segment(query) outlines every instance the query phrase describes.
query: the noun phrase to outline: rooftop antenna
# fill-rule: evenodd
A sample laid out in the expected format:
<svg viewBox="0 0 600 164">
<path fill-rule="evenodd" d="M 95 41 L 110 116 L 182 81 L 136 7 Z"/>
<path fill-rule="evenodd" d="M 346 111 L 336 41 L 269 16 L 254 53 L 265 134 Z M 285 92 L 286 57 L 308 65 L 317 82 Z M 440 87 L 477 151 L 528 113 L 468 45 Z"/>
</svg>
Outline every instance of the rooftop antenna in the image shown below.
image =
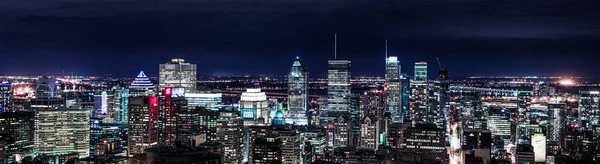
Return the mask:
<svg viewBox="0 0 600 164">
<path fill-rule="evenodd" d="M 436 59 L 438 63 L 440 70 L 444 70 L 444 69 L 441 64 L 438 57 L 436 57 Z"/>
<path fill-rule="evenodd" d="M 335 54 L 334 59 L 338 60 L 337 59 L 337 34 L 334 34 L 335 39 L 334 44 L 334 56 Z"/>
<path fill-rule="evenodd" d="M 386 60 L 388 57 L 388 51 L 387 40 L 385 40 L 385 54 Z"/>
</svg>

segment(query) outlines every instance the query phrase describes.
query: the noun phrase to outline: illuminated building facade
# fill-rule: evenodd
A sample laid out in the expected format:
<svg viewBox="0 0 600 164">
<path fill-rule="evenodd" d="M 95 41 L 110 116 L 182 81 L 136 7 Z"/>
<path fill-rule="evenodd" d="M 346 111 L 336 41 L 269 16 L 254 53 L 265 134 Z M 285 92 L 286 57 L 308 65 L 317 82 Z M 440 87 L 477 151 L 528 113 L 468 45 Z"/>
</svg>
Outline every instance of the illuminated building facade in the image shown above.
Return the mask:
<svg viewBox="0 0 600 164">
<path fill-rule="evenodd" d="M 138 96 L 150 96 L 154 95 L 155 91 L 155 86 L 145 74 L 142 70 L 134 80 L 133 80 L 129 86 L 129 95 L 133 97 Z"/>
<path fill-rule="evenodd" d="M 413 127 L 408 127 L 404 134 L 404 139 L 405 147 L 404 147 L 407 151 L 428 154 L 422 157 L 423 160 L 434 161 L 444 161 L 441 163 L 447 163 L 448 157 L 446 150 L 446 140 L 445 131 L 436 127 L 435 125 L 431 124 L 418 124 Z"/>
<path fill-rule="evenodd" d="M 14 108 L 13 100 L 14 96 L 13 93 L 13 89 L 12 84 L 8 83 L 0 83 L 0 111 L 1 113 L 15 111 Z"/>
<path fill-rule="evenodd" d="M 414 70 L 414 78 L 411 86 L 412 90 L 411 103 L 410 107 L 412 122 L 413 124 L 417 124 L 432 123 L 429 114 L 429 94 L 428 90 L 429 90 L 427 79 L 427 62 L 416 62 Z"/>
<path fill-rule="evenodd" d="M 565 132 L 567 124 L 566 125 L 567 122 L 565 117 L 567 108 L 566 104 L 562 103 L 549 103 L 548 106 L 547 110 L 547 114 L 550 118 L 547 134 L 549 140 L 554 142 L 558 142 L 559 137 L 562 132 Z"/>
<path fill-rule="evenodd" d="M 222 102 L 222 94 L 220 93 L 185 93 L 184 96 L 188 103 L 188 105 L 187 105 L 189 109 L 194 109 L 198 107 L 214 110 L 218 110 L 220 106 L 221 108 Z"/>
<path fill-rule="evenodd" d="M 254 159 L 254 142 L 258 139 L 262 138 L 263 137 L 267 137 L 270 133 L 271 135 L 271 126 L 261 125 L 254 125 L 250 126 L 247 126 L 246 135 L 245 139 L 247 140 L 244 146 L 245 151 L 243 152 L 248 152 L 247 157 L 248 155 L 248 161 L 253 163 Z"/>
<path fill-rule="evenodd" d="M 177 97 L 173 92 L 173 88 L 169 87 L 164 88 L 162 96 L 161 95 L 160 100 L 159 121 L 158 119 L 159 127 L 159 146 L 165 146 L 169 147 L 171 146 L 175 146 L 175 142 L 177 139 L 177 112 L 187 110 L 187 102 L 184 97 Z"/>
<path fill-rule="evenodd" d="M 401 113 L 402 111 L 403 122 L 411 122 L 412 116 L 411 118 L 410 105 L 411 88 L 412 88 L 410 81 L 410 77 L 407 76 L 409 75 L 403 74 L 402 74 L 400 78 L 402 88 L 401 89 L 401 94 L 402 92 L 401 99 Z"/>
<path fill-rule="evenodd" d="M 440 70 L 438 74 L 438 78 L 435 80 L 433 88 L 434 92 L 433 103 L 430 104 L 431 111 L 434 123 L 440 128 L 446 128 L 446 112 L 449 111 L 450 103 L 449 91 L 450 83 L 449 70 Z"/>
<path fill-rule="evenodd" d="M 352 134 L 351 123 L 351 119 L 346 115 L 342 116 L 339 116 L 335 121 L 333 124 L 333 146 L 336 147 L 345 147 L 350 146 L 350 141 L 353 141 Z"/>
<path fill-rule="evenodd" d="M 244 151 L 243 150 L 244 145 L 243 140 L 244 135 L 243 124 L 243 119 L 239 117 L 238 112 L 220 112 L 219 120 L 218 118 L 217 123 L 217 141 L 223 143 L 223 164 L 237 164 L 242 163 Z"/>
<path fill-rule="evenodd" d="M 530 121 L 528 120 L 531 113 L 531 104 L 533 93 L 534 92 L 528 91 L 518 91 L 517 93 L 517 97 L 518 117 L 518 123 L 521 124 Z"/>
<path fill-rule="evenodd" d="M 284 164 L 301 164 L 302 162 L 302 145 L 301 147 L 302 136 L 294 130 L 275 130 L 274 129 L 273 134 L 277 135 L 282 141 L 281 149 L 282 153 L 281 163 Z"/>
<path fill-rule="evenodd" d="M 196 91 L 197 79 L 197 71 L 196 64 L 185 63 L 185 59 L 172 59 L 171 62 L 164 64 L 160 64 L 159 69 L 159 90 L 162 90 L 167 87 L 178 88 L 184 88 L 185 93 L 194 93 L 198 91 Z"/>
<path fill-rule="evenodd" d="M 328 117 L 332 118 L 336 118 L 341 115 L 348 114 L 349 110 L 349 98 L 351 91 L 350 76 L 351 78 L 351 62 L 347 60 L 329 60 L 328 63 Z"/>
<path fill-rule="evenodd" d="M 363 116 L 362 114 L 361 105 L 361 101 L 360 103 L 361 97 L 357 94 L 351 94 L 349 100 L 350 98 L 350 114 L 352 134 L 350 135 L 355 136 L 352 141 L 350 141 L 351 146 L 358 146 L 361 134 L 361 121 Z"/>
<path fill-rule="evenodd" d="M 491 158 L 491 154 L 492 138 L 490 131 L 484 130 L 466 130 L 462 132 L 461 141 L 461 146 L 463 154 L 463 163 L 477 163 L 474 161 L 480 161 L 483 163 L 490 163 Z"/>
<path fill-rule="evenodd" d="M 361 115 L 373 115 L 379 117 L 383 116 L 382 110 L 383 112 L 384 110 L 384 104 L 385 100 L 383 95 L 381 91 L 379 90 L 374 89 L 372 90 L 367 91 L 362 95 L 361 96 L 361 106 L 363 110 Z"/>
<path fill-rule="evenodd" d="M 129 93 L 129 89 L 121 88 L 115 88 L 114 91 L 114 101 L 113 110 L 115 115 L 114 117 L 116 122 L 126 123 L 128 120 L 128 115 Z"/>
<path fill-rule="evenodd" d="M 292 66 L 290 71 L 288 75 L 288 111 L 286 120 L 291 124 L 298 125 L 308 125 L 308 118 L 307 114 L 308 106 L 308 72 L 304 63 L 304 62 L 297 57 Z"/>
<path fill-rule="evenodd" d="M 80 158 L 89 156 L 90 152 L 89 144 L 90 140 L 90 109 L 84 108 L 80 106 L 72 106 L 70 107 L 64 107 L 40 109 L 36 111 L 35 118 L 36 119 L 35 126 L 35 146 L 37 149 L 39 154 L 44 154 L 49 156 L 64 155 L 64 154 L 77 153 Z"/>
<path fill-rule="evenodd" d="M 376 117 L 372 116 L 366 116 L 362 121 L 360 125 L 360 144 L 357 146 L 364 149 L 375 150 L 377 150 L 379 143 L 380 138 L 379 137 L 379 122 Z"/>
<path fill-rule="evenodd" d="M 400 74 L 401 70 L 398 58 L 395 56 L 391 56 L 386 59 L 385 90 L 385 98 L 386 106 L 385 112 L 390 114 L 391 118 L 394 123 L 399 123 L 403 122 L 402 115 L 402 110 L 401 106 L 402 102 L 402 84 L 400 80 Z"/>
<path fill-rule="evenodd" d="M 239 108 L 241 113 L 241 116 L 244 120 L 244 125 L 252 125 L 257 123 L 260 118 L 266 122 L 270 122 L 270 115 L 269 102 L 267 99 L 265 92 L 261 92 L 261 88 L 250 88 L 243 92 L 240 98 L 239 104 Z"/>
<path fill-rule="evenodd" d="M 579 105 L 578 109 L 579 115 L 579 123 L 581 128 L 587 130 L 591 130 L 593 125 L 600 125 L 600 91 L 580 91 L 579 94 Z"/>
<path fill-rule="evenodd" d="M 4 142 L 4 145 L 0 149 L 5 149 L 5 156 L 0 156 L 0 158 L 4 158 L 8 159 L 8 163 L 14 162 L 16 163 L 14 157 L 13 159 L 12 153 L 24 153 L 29 152 L 33 149 L 34 145 L 34 138 L 35 116 L 35 112 L 18 111 L 16 112 L 6 112 L 0 113 L 0 132 L 0 142 Z"/>
<path fill-rule="evenodd" d="M 128 138 L 128 155 L 133 156 L 131 155 L 141 154 L 145 153 L 145 149 L 156 147 L 158 144 L 158 130 L 159 126 L 158 122 L 159 116 L 159 96 L 137 96 L 135 97 L 129 97 L 129 105 Z"/>
<path fill-rule="evenodd" d="M 107 117 L 112 118 L 114 117 L 109 117 L 114 114 L 113 108 L 114 106 L 114 94 L 106 91 L 102 91 L 98 94 L 94 94 L 94 109 L 95 109 L 92 113 L 93 118 L 94 117 L 103 118 Z"/>
<path fill-rule="evenodd" d="M 494 107 L 489 109 L 489 115 L 487 121 L 487 127 L 491 132 L 493 138 L 503 140 L 506 145 L 510 144 L 511 138 L 511 126 L 512 122 L 510 119 L 510 111 L 506 109 L 497 107 Z"/>
</svg>

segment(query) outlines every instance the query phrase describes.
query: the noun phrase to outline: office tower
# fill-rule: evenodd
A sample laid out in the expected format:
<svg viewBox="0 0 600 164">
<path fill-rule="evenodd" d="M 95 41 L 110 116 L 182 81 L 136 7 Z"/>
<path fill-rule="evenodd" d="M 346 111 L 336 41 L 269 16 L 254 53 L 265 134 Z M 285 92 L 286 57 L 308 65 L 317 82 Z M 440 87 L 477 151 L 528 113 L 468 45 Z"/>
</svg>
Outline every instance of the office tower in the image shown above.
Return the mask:
<svg viewBox="0 0 600 164">
<path fill-rule="evenodd" d="M 40 109 L 36 111 L 35 134 L 35 144 L 39 154 L 43 154 L 51 156 L 73 153 L 77 153 L 80 158 L 86 157 L 89 155 L 90 129 L 89 120 L 90 122 L 90 109 L 84 108 L 80 106 L 73 106 L 69 107 L 64 107 Z"/>
<path fill-rule="evenodd" d="M 558 142 L 559 137 L 561 133 L 565 131 L 566 127 L 565 112 L 567 107 L 566 104 L 562 103 L 548 103 L 547 114 L 550 118 L 550 119 L 547 132 L 548 139 L 551 141 Z"/>
<path fill-rule="evenodd" d="M 579 91 L 579 105 L 578 109 L 579 115 L 579 124 L 582 129 L 591 130 L 593 124 L 594 125 L 600 125 L 600 92 L 598 91 Z"/>
<path fill-rule="evenodd" d="M 491 159 L 491 155 L 492 137 L 490 131 L 484 130 L 464 130 L 461 139 L 461 148 L 463 153 L 462 158 L 463 156 L 463 163 L 476 163 L 476 161 L 480 161 L 485 164 L 489 164 Z"/>
<path fill-rule="evenodd" d="M 103 154 L 106 146 L 110 146 L 109 147 L 114 150 L 120 150 L 128 145 L 127 142 L 127 128 L 128 126 L 126 122 L 122 123 L 116 123 L 109 119 L 105 119 L 90 117 L 90 124 L 90 156 L 92 157 L 99 156 Z"/>
<path fill-rule="evenodd" d="M 92 113 L 92 117 L 104 118 L 108 117 L 109 118 L 113 113 L 112 108 L 114 105 L 114 95 L 113 93 L 109 93 L 105 91 L 102 91 L 98 93 L 100 94 L 94 94 L 94 109 Z"/>
<path fill-rule="evenodd" d="M 536 124 L 520 124 L 516 126 L 516 143 L 519 144 L 524 144 L 531 143 L 531 136 L 537 133 L 544 133 L 544 127 Z"/>
<path fill-rule="evenodd" d="M 402 87 L 400 79 L 400 65 L 397 56 L 391 56 L 386 59 L 386 63 L 385 86 L 385 98 L 386 106 L 385 112 L 390 113 L 393 123 L 399 123 L 403 122 L 401 112 L 402 112 L 401 108 L 402 94 Z"/>
<path fill-rule="evenodd" d="M 378 150 L 377 149 L 380 143 L 379 140 L 380 140 L 379 133 L 379 120 L 374 116 L 367 116 L 362 119 L 362 121 L 360 125 L 360 144 L 356 146 L 365 149 L 374 150 Z"/>
<path fill-rule="evenodd" d="M 347 115 L 343 115 L 338 117 L 333 124 L 333 141 L 334 139 L 333 146 L 336 147 L 345 147 L 350 146 L 350 141 L 354 140 L 353 139 L 352 132 L 351 119 Z"/>
<path fill-rule="evenodd" d="M 247 156 L 249 162 L 253 162 L 254 161 L 253 156 L 253 148 L 255 140 L 256 140 L 262 137 L 266 137 L 271 134 L 272 134 L 271 131 L 272 127 L 264 125 L 252 125 L 247 127 L 245 130 L 245 142 L 248 142 L 244 144 L 244 152 L 248 152 Z"/>
<path fill-rule="evenodd" d="M 543 134 L 537 133 L 539 134 L 536 134 L 532 135 L 531 140 L 531 144 L 533 148 L 535 160 L 535 162 L 540 162 L 545 163 L 546 161 L 546 144 L 547 146 L 546 140 L 546 136 Z"/>
<path fill-rule="evenodd" d="M 0 84 L 0 112 L 8 112 L 15 111 L 13 105 L 14 107 L 13 100 L 13 89 L 12 84 L 3 82 L 1 83 Z"/>
<path fill-rule="evenodd" d="M 178 97 L 173 94 L 173 88 L 169 87 L 164 88 L 162 96 L 161 95 L 160 100 L 159 121 L 158 119 L 159 127 L 159 146 L 164 146 L 168 147 L 175 146 L 175 142 L 177 139 L 177 112 L 189 109 L 187 106 L 187 101 L 182 97 Z"/>
<path fill-rule="evenodd" d="M 384 140 L 386 145 L 394 149 L 398 149 L 402 148 L 402 144 L 404 143 L 404 135 L 403 135 L 406 130 L 410 125 L 406 124 L 394 123 L 388 126 L 388 130 L 385 137 L 386 138 L 381 139 Z"/>
<path fill-rule="evenodd" d="M 349 113 L 349 98 L 351 91 L 350 76 L 351 78 L 351 62 L 347 60 L 329 60 L 328 65 L 328 117 L 332 118 L 336 118 L 342 115 Z"/>
<path fill-rule="evenodd" d="M 114 117 L 116 122 L 125 123 L 128 121 L 128 115 L 129 93 L 129 89 L 126 89 L 121 87 L 117 87 L 115 88 L 114 89 L 114 102 L 113 111 L 115 112 L 115 116 Z"/>
<path fill-rule="evenodd" d="M 178 88 L 184 88 L 185 93 L 193 93 L 197 92 L 196 88 L 197 82 L 197 76 L 196 78 L 197 71 L 196 64 L 185 63 L 185 59 L 172 59 L 171 62 L 164 64 L 160 64 L 159 69 L 159 90 L 162 90 L 167 87 Z"/>
<path fill-rule="evenodd" d="M 6 112 L 0 113 L 0 132 L 0 142 L 4 142 L 4 145 L 0 149 L 5 149 L 5 154 L 8 158 L 9 163 L 16 162 L 12 154 L 17 153 L 30 152 L 34 147 L 34 138 L 35 112 L 18 111 L 16 112 Z M 0 156 L 1 159 L 6 156 Z"/>
<path fill-rule="evenodd" d="M 276 129 L 272 131 L 274 135 L 277 135 L 282 141 L 281 149 L 282 153 L 282 161 L 281 159 L 282 164 L 298 164 L 302 163 L 302 157 L 301 155 L 303 150 L 302 147 L 301 142 L 302 140 L 301 135 L 294 130 L 282 129 Z"/>
<path fill-rule="evenodd" d="M 309 85 L 308 80 L 308 72 L 305 65 L 302 60 L 297 57 L 292 66 L 290 71 L 288 75 L 288 107 L 287 120 L 290 124 L 299 125 L 308 125 L 308 117 L 306 113 L 308 109 L 308 89 Z"/>
<path fill-rule="evenodd" d="M 200 128 L 199 133 L 204 134 L 206 134 L 207 140 L 210 141 L 216 141 L 217 123 L 217 121 L 219 117 L 219 112 L 210 111 L 206 110 L 199 110 L 198 113 L 199 113 L 200 123 Z"/>
<path fill-rule="evenodd" d="M 372 90 L 367 91 L 362 95 L 361 96 L 361 107 L 363 107 L 362 115 L 373 115 L 377 117 L 382 117 L 384 113 L 383 112 L 385 108 L 384 105 L 385 100 L 383 94 L 385 94 L 381 91 L 376 89 L 372 89 Z"/>
<path fill-rule="evenodd" d="M 38 79 L 37 85 L 35 90 L 35 94 L 36 98 L 40 99 L 44 99 L 61 97 L 62 92 L 60 88 L 60 82 L 55 79 L 57 78 L 49 76 L 45 76 Z"/>
<path fill-rule="evenodd" d="M 434 92 L 434 103 L 431 103 L 431 113 L 433 113 L 433 120 L 436 125 L 440 128 L 446 128 L 446 119 L 447 111 L 449 111 L 450 103 L 449 91 L 450 83 L 449 71 L 443 69 L 439 71 L 438 78 L 434 82 L 433 90 Z"/>
<path fill-rule="evenodd" d="M 198 107 L 209 109 L 215 111 L 217 111 L 222 105 L 222 93 L 185 93 L 185 95 L 184 96 L 188 103 L 188 105 L 187 105 L 189 109 L 194 109 Z"/>
<path fill-rule="evenodd" d="M 257 124 L 259 119 L 265 122 L 269 122 L 270 115 L 269 102 L 267 99 L 265 92 L 261 92 L 261 88 L 248 88 L 245 93 L 244 91 L 240 98 L 239 104 L 239 108 L 241 113 L 241 115 L 244 120 L 244 125 L 252 125 Z"/>
<path fill-rule="evenodd" d="M 528 119 L 531 113 L 531 104 L 533 93 L 530 91 L 518 91 L 517 93 L 517 97 L 518 117 L 518 124 L 528 123 L 529 121 Z"/>
<path fill-rule="evenodd" d="M 140 96 L 151 96 L 155 94 L 155 86 L 145 74 L 142 70 L 137 76 L 131 83 L 129 86 L 129 94 L 131 97 Z"/>
<path fill-rule="evenodd" d="M 254 145 L 252 147 L 251 155 L 253 160 L 249 162 L 255 164 L 269 164 L 282 163 L 282 140 L 278 137 L 274 136 L 271 136 L 267 137 L 261 137 L 257 138 L 253 141 Z"/>
<path fill-rule="evenodd" d="M 427 79 L 427 62 L 416 62 L 414 70 L 414 78 L 411 86 L 412 90 L 411 103 L 410 112 L 411 110 L 412 123 L 417 124 L 432 123 L 431 117 L 429 115 L 429 96 L 428 88 L 429 90 Z"/>
<path fill-rule="evenodd" d="M 158 144 L 158 131 L 159 123 L 158 125 L 159 113 L 159 96 L 138 96 L 134 97 L 129 97 L 129 118 L 128 125 L 129 123 L 128 132 L 128 156 L 145 153 L 145 149 L 156 147 Z"/>
<path fill-rule="evenodd" d="M 326 98 L 322 97 L 318 99 L 319 110 L 318 113 L 318 121 L 319 119 L 318 125 L 321 127 L 325 127 L 329 124 L 328 119 L 329 121 L 328 112 L 328 98 Z"/>
<path fill-rule="evenodd" d="M 503 140 L 506 145 L 510 144 L 511 136 L 511 126 L 512 122 L 510 119 L 510 111 L 506 109 L 497 107 L 493 107 L 487 110 L 489 110 L 489 116 L 487 120 L 488 121 L 487 125 L 487 129 L 491 130 L 492 136 L 495 139 Z"/>
<path fill-rule="evenodd" d="M 411 122 L 410 102 L 411 90 L 412 86 L 410 84 L 410 77 L 407 76 L 409 75 L 403 74 L 402 74 L 400 78 L 401 84 L 401 113 L 403 121 L 404 122 Z"/>
<path fill-rule="evenodd" d="M 517 147 L 515 161 L 517 164 L 530 163 L 534 163 L 535 159 L 534 147 L 529 144 L 518 144 Z"/>
<path fill-rule="evenodd" d="M 350 98 L 350 114 L 352 133 L 351 135 L 354 136 L 352 141 L 350 141 L 351 146 L 358 146 L 359 144 L 361 125 L 361 121 L 363 116 L 361 107 L 360 96 L 357 94 L 351 94 L 349 100 Z"/>
<path fill-rule="evenodd" d="M 224 152 L 223 157 L 223 164 L 237 164 L 242 163 L 243 157 L 243 146 L 244 148 L 243 137 L 244 132 L 243 129 L 243 119 L 239 117 L 237 112 L 221 112 L 217 121 L 217 141 L 222 143 Z"/>
<path fill-rule="evenodd" d="M 200 117 L 201 109 L 183 109 L 176 112 L 176 119 L 177 117 L 176 124 L 176 140 L 180 142 L 182 147 L 196 147 L 200 142 L 194 139 L 202 135 L 203 135 L 204 140 L 207 140 L 209 134 L 201 133 L 201 121 Z"/>
<path fill-rule="evenodd" d="M 445 131 L 436 127 L 435 125 L 431 124 L 417 124 L 413 127 L 408 127 L 404 133 L 404 137 L 405 149 L 410 152 L 415 152 L 425 154 L 421 159 L 428 161 L 432 161 L 431 164 L 434 161 L 442 161 L 442 163 L 447 163 L 448 157 L 445 146 L 446 144 L 445 139 L 446 141 Z"/>
</svg>

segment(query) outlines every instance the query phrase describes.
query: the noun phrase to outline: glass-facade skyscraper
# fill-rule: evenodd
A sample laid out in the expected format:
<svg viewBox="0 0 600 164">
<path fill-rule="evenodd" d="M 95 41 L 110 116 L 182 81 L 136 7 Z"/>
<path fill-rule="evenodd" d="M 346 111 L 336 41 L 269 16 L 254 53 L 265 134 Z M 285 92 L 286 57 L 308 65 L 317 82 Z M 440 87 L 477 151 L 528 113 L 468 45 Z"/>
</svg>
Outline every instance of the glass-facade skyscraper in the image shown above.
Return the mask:
<svg viewBox="0 0 600 164">
<path fill-rule="evenodd" d="M 196 93 L 197 76 L 196 78 L 197 72 L 196 64 L 185 63 L 185 59 L 172 59 L 170 63 L 160 64 L 159 69 L 159 90 L 162 90 L 167 87 L 178 88 L 184 88 L 185 93 Z"/>
<path fill-rule="evenodd" d="M 13 107 L 13 97 L 14 99 L 13 92 L 13 88 L 11 84 L 9 83 L 0 83 L 0 112 L 9 112 L 14 110 Z"/>
<path fill-rule="evenodd" d="M 433 121 L 428 117 L 429 111 L 429 95 L 428 88 L 429 90 L 427 79 L 427 62 L 421 61 L 423 62 L 416 62 L 414 66 L 414 78 L 411 86 L 412 90 L 411 103 L 410 107 L 411 115 L 412 120 L 414 124 L 431 123 Z"/>
<path fill-rule="evenodd" d="M 600 123 L 600 92 L 598 91 L 580 91 L 579 94 L 579 105 L 578 110 L 580 119 L 579 120 L 580 127 L 587 130 L 591 130 L 592 129 L 592 125 L 599 125 Z"/>
<path fill-rule="evenodd" d="M 391 118 L 394 123 L 399 123 L 403 122 L 401 113 L 402 113 L 401 103 L 402 99 L 401 100 L 402 92 L 401 93 L 402 86 L 400 80 L 400 65 L 397 56 L 391 56 L 386 59 L 385 90 L 385 99 L 386 103 L 385 112 L 390 114 Z"/>
<path fill-rule="evenodd" d="M 350 76 L 351 78 L 351 62 L 348 60 L 329 60 L 328 63 L 328 117 L 337 117 L 344 114 L 348 114 L 349 110 L 349 105 L 350 103 L 349 98 L 351 91 Z"/>
<path fill-rule="evenodd" d="M 306 112 L 308 108 L 308 72 L 304 63 L 304 62 L 297 57 L 292 66 L 289 74 L 288 75 L 288 112 L 286 121 L 293 123 L 295 125 L 308 125 L 308 118 Z"/>
</svg>

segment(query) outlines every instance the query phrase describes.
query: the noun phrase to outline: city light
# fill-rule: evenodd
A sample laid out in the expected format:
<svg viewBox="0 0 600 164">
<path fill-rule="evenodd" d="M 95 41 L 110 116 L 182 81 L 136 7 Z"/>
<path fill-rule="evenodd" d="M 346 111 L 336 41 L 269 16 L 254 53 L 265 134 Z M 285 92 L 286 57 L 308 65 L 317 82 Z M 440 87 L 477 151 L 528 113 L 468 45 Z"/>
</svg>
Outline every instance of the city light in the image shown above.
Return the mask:
<svg viewBox="0 0 600 164">
<path fill-rule="evenodd" d="M 559 83 L 560 85 L 567 86 L 571 86 L 575 85 L 575 82 L 571 79 L 563 79 L 565 80 L 560 80 Z"/>
</svg>

